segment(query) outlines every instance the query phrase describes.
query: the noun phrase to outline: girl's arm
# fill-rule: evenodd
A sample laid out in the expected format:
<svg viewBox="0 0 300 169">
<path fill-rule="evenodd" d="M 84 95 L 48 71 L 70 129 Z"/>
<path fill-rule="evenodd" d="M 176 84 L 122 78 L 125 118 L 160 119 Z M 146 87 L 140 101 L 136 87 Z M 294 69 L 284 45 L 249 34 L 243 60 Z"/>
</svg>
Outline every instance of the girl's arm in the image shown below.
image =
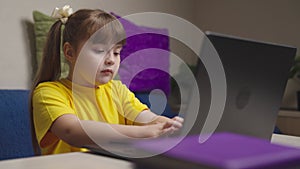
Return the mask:
<svg viewBox="0 0 300 169">
<path fill-rule="evenodd" d="M 168 122 L 154 124 L 142 126 L 124 125 L 115 124 L 111 124 L 100 122 L 93 121 L 79 120 L 78 117 L 72 114 L 65 114 L 56 119 L 51 126 L 50 131 L 59 138 L 63 140 L 69 144 L 76 147 L 81 147 L 85 145 L 89 145 L 97 143 L 105 142 L 113 140 L 131 139 L 142 138 L 154 138 L 168 133 L 172 130 L 171 126 L 173 125 Z"/>
</svg>

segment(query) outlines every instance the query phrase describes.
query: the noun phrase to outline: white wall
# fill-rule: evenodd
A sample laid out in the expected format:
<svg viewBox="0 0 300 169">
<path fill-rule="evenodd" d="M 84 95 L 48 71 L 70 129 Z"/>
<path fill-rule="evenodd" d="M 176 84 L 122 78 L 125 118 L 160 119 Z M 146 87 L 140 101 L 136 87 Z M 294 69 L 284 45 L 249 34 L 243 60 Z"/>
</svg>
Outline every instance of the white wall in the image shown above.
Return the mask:
<svg viewBox="0 0 300 169">
<path fill-rule="evenodd" d="M 299 11 L 300 1 L 296 0 L 241 0 L 228 0 L 224 1 L 214 0 L 198 0 L 197 3 L 198 10 L 197 11 L 197 25 L 203 30 L 210 30 L 218 32 L 241 36 L 249 38 L 286 44 L 300 47 L 300 32 L 299 34 L 300 26 L 300 9 Z"/>
<path fill-rule="evenodd" d="M 248 38 L 290 45 L 300 48 L 300 1 L 298 0 L 227 0 L 223 1 L 217 0 L 197 0 L 197 17 L 196 22 L 199 28 L 200 28 L 204 31 L 209 30 L 222 33 L 245 37 Z M 296 108 L 296 91 L 300 90 L 300 80 L 294 79 L 289 79 L 283 100 L 282 107 Z M 298 55 L 300 54 L 300 50 L 298 48 Z"/>
<path fill-rule="evenodd" d="M 31 40 L 33 35 L 29 35 L 27 31 L 32 31 L 30 27 L 27 26 L 26 22 L 33 22 L 32 13 L 33 10 L 38 10 L 50 15 L 54 7 L 61 7 L 66 4 L 70 4 L 73 8 L 75 10 L 82 8 L 100 8 L 108 11 L 112 11 L 122 16 L 140 12 L 161 12 L 173 14 L 191 21 L 195 21 L 195 0 L 181 1 L 183 0 L 105 0 L 71 0 L 67 1 L 57 0 L 46 1 L 36 0 L 28 0 L 24 1 L 14 0 L 5 0 L 0 2 L 0 19 L 1 25 L 0 38 L 0 61 L 0 77 L 1 81 L 0 85 L 0 89 L 29 89 L 31 84 L 32 74 L 32 51 Z"/>
</svg>

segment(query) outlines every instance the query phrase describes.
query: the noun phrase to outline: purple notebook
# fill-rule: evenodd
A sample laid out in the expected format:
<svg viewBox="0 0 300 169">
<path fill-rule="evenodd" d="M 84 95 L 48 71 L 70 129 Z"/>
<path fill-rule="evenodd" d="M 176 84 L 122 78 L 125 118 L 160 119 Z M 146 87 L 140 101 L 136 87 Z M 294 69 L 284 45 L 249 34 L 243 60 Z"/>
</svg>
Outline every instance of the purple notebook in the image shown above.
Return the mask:
<svg viewBox="0 0 300 169">
<path fill-rule="evenodd" d="M 284 146 L 273 144 L 269 141 L 252 137 L 229 133 L 215 133 L 207 141 L 201 144 L 198 141 L 200 136 L 189 136 L 185 138 L 176 146 L 162 154 L 146 158 L 137 158 L 134 160 L 138 166 L 145 166 L 151 168 L 181 168 L 185 167 L 192 168 L 210 168 L 233 169 L 281 168 L 300 168 L 300 149 Z M 160 152 L 178 140 L 178 138 L 168 138 L 166 139 L 160 139 L 156 140 L 139 142 L 136 146 L 148 152 L 157 153 L 155 152 Z"/>
</svg>

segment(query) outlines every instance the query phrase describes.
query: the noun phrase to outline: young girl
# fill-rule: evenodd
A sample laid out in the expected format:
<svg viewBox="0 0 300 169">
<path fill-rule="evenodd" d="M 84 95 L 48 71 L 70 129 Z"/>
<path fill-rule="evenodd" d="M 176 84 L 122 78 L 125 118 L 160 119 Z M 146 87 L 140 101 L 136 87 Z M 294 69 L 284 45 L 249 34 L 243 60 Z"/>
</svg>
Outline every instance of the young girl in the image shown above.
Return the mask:
<svg viewBox="0 0 300 169">
<path fill-rule="evenodd" d="M 182 125 L 183 119 L 179 117 L 171 119 L 154 114 L 129 91 L 127 87 L 117 80 L 112 80 L 118 71 L 120 63 L 120 52 L 125 42 L 125 33 L 122 26 L 115 17 L 99 9 L 93 10 L 86 9 L 80 10 L 69 16 L 71 9 L 66 5 L 63 9 L 57 10 L 55 15 L 58 19 L 51 27 L 44 50 L 42 63 L 33 84 L 31 110 L 34 139 L 36 140 L 38 149 L 43 154 L 52 154 L 77 151 L 85 151 L 81 146 L 94 144 L 116 139 L 141 138 L 154 138 L 171 133 L 179 129 Z M 60 78 L 60 58 L 61 42 L 64 55 L 70 67 L 68 78 Z M 61 35 L 62 24 L 65 29 Z"/>
</svg>

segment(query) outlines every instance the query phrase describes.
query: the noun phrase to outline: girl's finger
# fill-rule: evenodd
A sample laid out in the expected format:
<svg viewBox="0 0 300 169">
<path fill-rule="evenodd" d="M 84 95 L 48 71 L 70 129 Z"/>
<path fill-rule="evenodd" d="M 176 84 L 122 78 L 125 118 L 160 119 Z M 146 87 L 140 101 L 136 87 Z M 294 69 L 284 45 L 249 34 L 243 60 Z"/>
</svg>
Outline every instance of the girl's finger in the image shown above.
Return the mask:
<svg viewBox="0 0 300 169">
<path fill-rule="evenodd" d="M 173 125 L 172 126 L 176 128 L 177 128 L 177 129 L 182 127 L 182 123 L 181 123 L 177 121 L 173 121 Z"/>
<path fill-rule="evenodd" d="M 172 119 L 178 122 L 183 123 L 184 121 L 184 119 L 182 117 L 176 116 L 173 118 Z"/>
</svg>

